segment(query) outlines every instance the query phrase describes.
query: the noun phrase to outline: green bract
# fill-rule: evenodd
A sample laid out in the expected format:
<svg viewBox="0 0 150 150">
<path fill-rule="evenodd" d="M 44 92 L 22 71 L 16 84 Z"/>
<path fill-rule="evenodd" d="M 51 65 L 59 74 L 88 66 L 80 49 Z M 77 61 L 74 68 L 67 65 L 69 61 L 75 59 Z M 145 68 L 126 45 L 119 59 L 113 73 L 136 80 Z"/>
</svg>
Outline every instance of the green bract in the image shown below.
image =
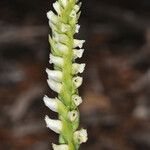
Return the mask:
<svg viewBox="0 0 150 150">
<path fill-rule="evenodd" d="M 74 34 L 79 32 L 80 27 L 77 23 L 80 15 L 80 11 L 81 3 L 78 2 L 78 0 L 57 0 L 53 5 L 55 12 L 51 11 L 47 12 L 47 16 L 49 20 L 49 24 L 52 30 L 52 36 L 49 35 L 49 41 L 51 46 L 50 63 L 54 65 L 54 70 L 46 69 L 48 75 L 48 79 L 47 81 L 50 88 L 54 91 L 58 93 L 58 98 L 50 98 L 46 96 L 43 98 L 45 105 L 53 111 L 58 113 L 59 120 L 51 119 L 47 116 L 45 118 L 46 123 L 48 128 L 59 134 L 60 134 L 59 139 L 59 145 L 53 144 L 53 150 L 78 150 L 81 143 L 87 142 L 87 130 L 83 129 L 78 130 L 79 122 L 79 114 L 78 107 L 82 102 L 82 98 L 78 94 L 78 89 L 81 85 L 83 80 L 78 74 L 83 72 L 86 64 L 80 64 L 75 62 L 76 59 L 82 57 L 84 50 L 82 47 L 85 41 L 83 40 L 74 39 Z"/>
</svg>

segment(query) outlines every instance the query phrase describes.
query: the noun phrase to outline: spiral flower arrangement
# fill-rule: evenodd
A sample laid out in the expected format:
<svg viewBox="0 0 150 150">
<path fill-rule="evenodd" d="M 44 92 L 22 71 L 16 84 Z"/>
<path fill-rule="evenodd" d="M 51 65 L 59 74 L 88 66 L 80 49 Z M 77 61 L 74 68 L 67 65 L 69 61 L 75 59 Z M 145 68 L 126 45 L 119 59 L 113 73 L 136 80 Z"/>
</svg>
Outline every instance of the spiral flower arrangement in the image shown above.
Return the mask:
<svg viewBox="0 0 150 150">
<path fill-rule="evenodd" d="M 85 66 L 84 62 L 80 64 L 75 62 L 76 59 L 82 57 L 84 50 L 82 47 L 85 40 L 79 40 L 74 38 L 74 35 L 79 32 L 80 25 L 78 25 L 78 20 L 81 14 L 80 9 L 82 3 L 77 0 L 57 0 L 53 5 L 55 12 L 51 11 L 47 12 L 47 16 L 49 20 L 49 24 L 52 31 L 52 36 L 49 35 L 49 41 L 51 46 L 51 50 L 50 59 L 49 63 L 54 65 L 54 70 L 46 69 L 47 75 L 48 73 L 48 78 L 47 82 L 50 88 L 54 91 L 58 93 L 58 98 L 50 98 L 45 95 L 43 99 L 46 106 L 53 111 L 58 113 L 58 120 L 49 118 L 47 115 L 45 118 L 46 124 L 48 128 L 59 134 L 59 144 L 52 144 L 53 150 L 78 150 L 81 143 L 87 142 L 87 130 L 83 129 L 78 130 L 79 124 L 79 112 L 78 107 L 82 102 L 82 98 L 79 96 L 78 89 L 81 85 L 83 80 L 78 74 L 83 73 Z"/>
</svg>

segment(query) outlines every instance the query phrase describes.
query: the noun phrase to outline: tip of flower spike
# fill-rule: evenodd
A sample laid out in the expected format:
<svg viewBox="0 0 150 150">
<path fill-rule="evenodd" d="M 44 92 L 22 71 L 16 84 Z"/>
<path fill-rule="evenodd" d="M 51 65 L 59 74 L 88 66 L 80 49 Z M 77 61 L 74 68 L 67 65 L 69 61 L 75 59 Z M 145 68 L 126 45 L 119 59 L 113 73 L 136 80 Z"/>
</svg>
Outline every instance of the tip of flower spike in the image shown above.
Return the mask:
<svg viewBox="0 0 150 150">
<path fill-rule="evenodd" d="M 60 120 L 50 119 L 46 114 L 45 118 L 46 126 L 49 128 L 53 131 L 57 133 L 61 133 L 60 132 L 62 129 L 62 124 Z"/>
<path fill-rule="evenodd" d="M 69 150 L 69 146 L 65 144 L 58 145 L 54 144 L 52 144 L 53 150 Z"/>
</svg>

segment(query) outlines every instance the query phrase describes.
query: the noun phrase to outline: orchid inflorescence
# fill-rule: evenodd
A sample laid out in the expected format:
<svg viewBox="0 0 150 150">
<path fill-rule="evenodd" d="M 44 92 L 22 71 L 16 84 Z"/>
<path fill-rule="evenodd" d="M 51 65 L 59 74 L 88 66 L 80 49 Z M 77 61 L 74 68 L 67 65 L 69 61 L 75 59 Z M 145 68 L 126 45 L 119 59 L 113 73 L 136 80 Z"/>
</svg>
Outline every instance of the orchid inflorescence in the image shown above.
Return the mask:
<svg viewBox="0 0 150 150">
<path fill-rule="evenodd" d="M 52 4 L 57 14 L 50 10 L 47 14 L 49 20 L 49 24 L 52 30 L 52 36 L 49 35 L 49 41 L 51 46 L 51 50 L 50 59 L 49 63 L 54 65 L 54 70 L 46 69 L 48 75 L 48 79 L 47 81 L 50 88 L 54 91 L 58 93 L 58 98 L 50 98 L 46 96 L 43 99 L 46 106 L 53 111 L 58 113 L 59 120 L 51 119 L 47 116 L 45 118 L 46 123 L 48 128 L 59 134 L 59 145 L 52 144 L 53 150 L 78 150 L 81 143 L 87 142 L 87 130 L 83 129 L 78 130 L 79 122 L 79 114 L 78 107 L 82 102 L 82 98 L 79 96 L 78 89 L 81 85 L 83 80 L 78 74 L 83 72 L 86 64 L 82 63 L 80 64 L 75 62 L 76 59 L 82 57 L 84 50 L 82 47 L 85 41 L 83 40 L 74 39 L 74 35 L 79 32 L 80 25 L 77 24 L 80 16 L 80 11 L 81 3 L 77 0 L 58 0 Z"/>
</svg>

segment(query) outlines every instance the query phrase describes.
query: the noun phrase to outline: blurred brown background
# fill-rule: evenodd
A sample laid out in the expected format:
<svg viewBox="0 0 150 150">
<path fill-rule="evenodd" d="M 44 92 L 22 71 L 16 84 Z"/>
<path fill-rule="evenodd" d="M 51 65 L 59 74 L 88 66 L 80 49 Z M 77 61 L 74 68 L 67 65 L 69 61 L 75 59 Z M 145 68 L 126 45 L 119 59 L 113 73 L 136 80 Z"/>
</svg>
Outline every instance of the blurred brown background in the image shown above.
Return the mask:
<svg viewBox="0 0 150 150">
<path fill-rule="evenodd" d="M 86 39 L 85 50 L 84 56 L 81 62 L 87 62 L 86 70 L 83 75 L 84 77 L 84 84 L 80 89 L 80 93 L 84 99 L 84 102 L 80 108 L 81 112 L 81 125 L 88 129 L 89 139 L 87 143 L 82 145 L 81 150 L 150 150 L 150 55 L 150 0 L 83 0 L 82 15 L 80 21 L 81 27 L 80 34 L 76 36 L 82 39 Z M 51 150 L 51 142 L 57 143 L 57 135 L 45 127 L 44 117 L 46 113 L 52 117 L 56 117 L 56 114 L 48 110 L 44 105 L 42 99 L 43 95 L 47 94 L 53 97 L 55 94 L 47 87 L 45 68 L 49 66 L 48 61 L 49 51 L 48 34 L 50 30 L 48 26 L 48 21 L 46 17 L 46 13 L 51 7 L 53 1 L 48 0 L 1 0 L 0 3 L 0 150 Z"/>
</svg>

